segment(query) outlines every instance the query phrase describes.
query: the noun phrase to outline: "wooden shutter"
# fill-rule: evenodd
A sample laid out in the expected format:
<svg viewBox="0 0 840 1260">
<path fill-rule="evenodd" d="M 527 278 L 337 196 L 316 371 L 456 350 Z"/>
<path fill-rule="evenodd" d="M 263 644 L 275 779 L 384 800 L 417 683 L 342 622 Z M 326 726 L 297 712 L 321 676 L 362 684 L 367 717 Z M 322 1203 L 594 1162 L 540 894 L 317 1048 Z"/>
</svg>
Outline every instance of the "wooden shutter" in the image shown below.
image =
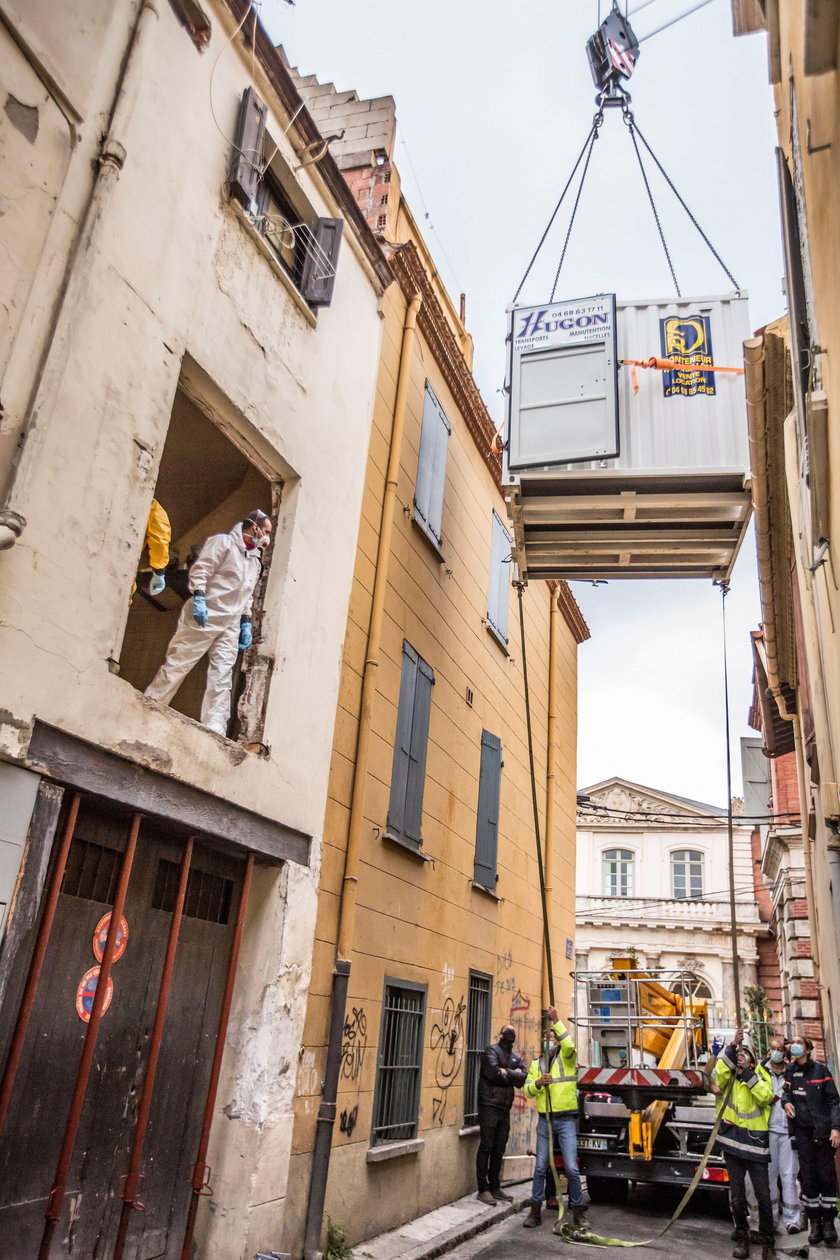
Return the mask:
<svg viewBox="0 0 840 1260">
<path fill-rule="evenodd" d="M 230 196 L 239 201 L 248 210 L 255 199 L 261 179 L 261 173 L 266 125 L 267 109 L 252 87 L 248 87 L 242 96 L 235 135 L 228 182 Z"/>
<path fill-rule="evenodd" d="M 431 699 L 431 689 L 434 684 L 434 676 L 430 667 L 408 643 L 404 641 L 402 669 L 388 816 L 388 831 L 419 846 L 421 842 L 422 807 Z"/>
<path fill-rule="evenodd" d="M 478 797 L 474 881 L 495 892 L 500 796 L 500 783 L 502 763 L 500 738 L 487 731 L 482 731 L 480 772 Z"/>
<path fill-rule="evenodd" d="M 335 284 L 337 261 L 342 237 L 343 223 L 342 219 L 319 218 L 313 232 L 315 243 L 314 247 L 308 239 L 300 286 L 301 294 L 311 306 L 327 306 L 331 303 Z"/>
<path fill-rule="evenodd" d="M 787 298 L 789 315 L 795 408 L 801 437 L 805 436 L 807 420 L 805 403 L 809 373 L 811 337 L 808 320 L 801 237 L 798 219 L 795 192 L 783 149 L 776 149 L 782 221 Z"/>
<path fill-rule="evenodd" d="M 415 517 L 439 546 L 442 539 L 442 513 L 448 444 L 451 428 L 443 410 L 427 383 L 425 395 L 414 503 Z"/>
<path fill-rule="evenodd" d="M 512 577 L 511 538 L 500 517 L 493 511 L 491 546 L 490 575 L 488 599 L 488 620 L 491 626 L 503 641 L 507 645 L 509 591 Z"/>
</svg>

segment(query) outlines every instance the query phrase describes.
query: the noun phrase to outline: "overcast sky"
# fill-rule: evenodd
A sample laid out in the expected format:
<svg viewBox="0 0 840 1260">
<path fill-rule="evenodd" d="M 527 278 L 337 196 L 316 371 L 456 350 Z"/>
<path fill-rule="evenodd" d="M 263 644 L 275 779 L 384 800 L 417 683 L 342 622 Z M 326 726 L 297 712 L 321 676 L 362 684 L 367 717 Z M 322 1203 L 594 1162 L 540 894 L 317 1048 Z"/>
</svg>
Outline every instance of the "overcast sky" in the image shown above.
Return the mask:
<svg viewBox="0 0 840 1260">
<path fill-rule="evenodd" d="M 591 125 L 595 98 L 584 46 L 600 20 L 597 0 L 394 0 L 386 5 L 364 0 L 263 0 L 261 19 L 298 69 L 364 97 L 393 95 L 399 125 L 395 157 L 406 195 L 451 292 L 467 294 L 467 325 L 475 340 L 476 380 L 495 419 L 501 420 L 507 308 Z M 742 289 L 748 290 L 753 329 L 785 313 L 774 162 L 774 123 L 764 35 L 733 39 L 729 0 L 716 0 L 644 42 L 644 36 L 695 6 L 699 0 L 630 0 L 630 17 L 643 49 L 630 87 L 637 124 Z M 580 650 L 578 784 L 587 785 L 614 774 L 714 804 L 726 803 L 720 594 L 708 581 L 612 582 L 605 586 L 572 584 L 593 636 Z M 557 294 L 560 299 L 614 291 L 620 299 L 666 299 L 674 292 L 626 129 L 615 113 L 608 114 L 595 150 Z M 745 722 L 752 692 L 749 632 L 760 620 L 752 534 L 742 549 L 727 602 L 735 792 L 741 790 L 737 738 L 751 733 Z M 733 287 L 659 177 L 651 181 L 683 294 L 698 296 L 725 294 Z M 550 291 L 568 221 L 562 215 L 520 300 L 540 303 Z"/>
</svg>

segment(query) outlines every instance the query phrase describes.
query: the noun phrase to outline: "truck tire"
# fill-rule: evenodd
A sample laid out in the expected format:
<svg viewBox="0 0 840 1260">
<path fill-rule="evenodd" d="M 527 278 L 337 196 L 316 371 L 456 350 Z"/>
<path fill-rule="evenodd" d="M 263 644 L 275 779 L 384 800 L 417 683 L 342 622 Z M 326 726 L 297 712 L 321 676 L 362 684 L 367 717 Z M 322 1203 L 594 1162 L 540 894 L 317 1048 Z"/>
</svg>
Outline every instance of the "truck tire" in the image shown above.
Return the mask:
<svg viewBox="0 0 840 1260">
<path fill-rule="evenodd" d="M 629 1182 L 625 1179 L 607 1177 L 587 1176 L 586 1180 L 589 1197 L 593 1203 L 613 1203 L 618 1204 L 625 1203 L 628 1196 Z"/>
</svg>

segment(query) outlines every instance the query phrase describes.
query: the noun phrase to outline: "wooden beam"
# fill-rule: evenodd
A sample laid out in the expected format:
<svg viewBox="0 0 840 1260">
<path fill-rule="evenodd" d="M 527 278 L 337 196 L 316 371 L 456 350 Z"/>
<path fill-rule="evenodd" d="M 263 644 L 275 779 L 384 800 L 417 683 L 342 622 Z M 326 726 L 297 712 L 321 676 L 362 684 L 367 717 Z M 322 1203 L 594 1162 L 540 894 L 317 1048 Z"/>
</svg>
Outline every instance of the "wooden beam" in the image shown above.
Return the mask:
<svg viewBox="0 0 840 1260">
<path fill-rule="evenodd" d="M 60 783 L 123 805 L 133 811 L 177 824 L 190 833 L 223 841 L 236 849 L 257 853 L 276 861 L 288 860 L 308 866 L 311 837 L 294 828 L 244 809 L 237 805 L 173 778 L 155 772 L 60 730 L 36 720 L 28 752 L 29 765 Z"/>
</svg>

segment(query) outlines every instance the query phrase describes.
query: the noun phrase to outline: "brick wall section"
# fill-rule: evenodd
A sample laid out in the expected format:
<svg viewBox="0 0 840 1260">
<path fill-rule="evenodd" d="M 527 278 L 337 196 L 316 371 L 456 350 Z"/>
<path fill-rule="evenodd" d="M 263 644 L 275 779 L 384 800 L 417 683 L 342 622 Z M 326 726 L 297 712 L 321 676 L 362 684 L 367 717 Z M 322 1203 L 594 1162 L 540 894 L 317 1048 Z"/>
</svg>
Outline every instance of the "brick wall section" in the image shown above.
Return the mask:
<svg viewBox="0 0 840 1260">
<path fill-rule="evenodd" d="M 774 813 L 789 815 L 792 824 L 798 816 L 800 807 L 795 753 L 789 753 L 770 761 L 771 773 L 772 794 Z"/>
</svg>

